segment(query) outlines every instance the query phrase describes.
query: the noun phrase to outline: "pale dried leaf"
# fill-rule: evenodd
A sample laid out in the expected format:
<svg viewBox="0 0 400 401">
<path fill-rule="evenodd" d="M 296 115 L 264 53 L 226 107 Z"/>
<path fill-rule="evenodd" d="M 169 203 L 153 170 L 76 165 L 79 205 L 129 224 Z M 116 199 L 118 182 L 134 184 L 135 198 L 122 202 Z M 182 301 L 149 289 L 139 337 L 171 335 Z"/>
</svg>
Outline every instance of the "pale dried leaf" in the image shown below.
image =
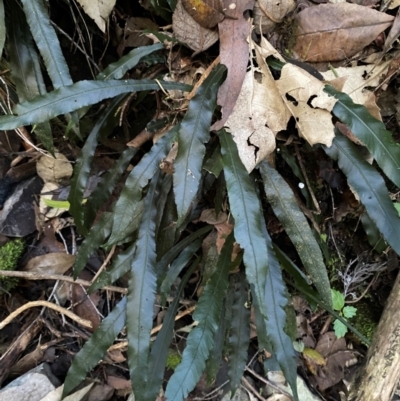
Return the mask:
<svg viewBox="0 0 400 401">
<path fill-rule="evenodd" d="M 43 198 L 51 200 L 53 196 L 52 192 L 60 188 L 60 185 L 52 182 L 46 182 L 43 187 L 41 191 L 39 206 L 40 213 L 43 215 L 46 221 L 52 218 L 59 216 L 64 213 L 68 209 L 58 208 L 54 208 L 47 206 L 43 199 Z"/>
<path fill-rule="evenodd" d="M 267 18 L 276 23 L 281 23 L 284 17 L 289 13 L 294 10 L 296 6 L 296 2 L 293 0 L 258 0 L 258 4 L 260 8 L 263 12 Z"/>
<path fill-rule="evenodd" d="M 240 159 L 249 173 L 253 170 L 258 163 L 263 160 L 275 150 L 275 136 L 271 129 L 267 127 L 266 108 L 263 102 L 262 94 L 266 92 L 265 88 L 253 78 L 253 72 L 249 71 L 245 77 L 242 88 L 233 111 L 226 123 L 237 145 Z M 259 90 L 254 90 L 258 85 Z"/>
<path fill-rule="evenodd" d="M 271 32 L 275 28 L 276 24 L 275 22 L 274 22 L 265 15 L 261 9 L 258 2 L 256 2 L 253 10 L 254 24 L 255 32 L 259 35 L 262 31 L 262 34 L 267 34 Z"/>
<path fill-rule="evenodd" d="M 63 385 L 57 388 L 49 393 L 43 398 L 39 401 L 62 401 L 60 400 L 67 401 L 79 401 L 83 400 L 94 384 L 95 383 L 92 383 L 87 386 L 62 399 L 63 387 Z"/>
<path fill-rule="evenodd" d="M 37 165 L 37 173 L 44 182 L 53 182 L 58 183 L 64 179 L 68 179 L 72 176 L 73 170 L 71 164 L 68 160 L 64 155 L 60 153 L 56 153 L 54 158 L 51 156 L 43 156 L 38 160 Z"/>
<path fill-rule="evenodd" d="M 22 270 L 32 272 L 47 274 L 64 274 L 67 270 L 71 268 L 75 262 L 76 256 L 63 253 L 51 253 L 43 255 L 37 256 L 29 260 Z"/>
<path fill-rule="evenodd" d="M 254 102 L 258 102 L 260 108 L 264 109 L 265 117 L 268 127 L 272 130 L 275 135 L 280 131 L 286 129 L 291 115 L 282 98 L 277 87 L 274 79 L 268 66 L 265 61 L 265 57 L 262 56 L 263 50 L 261 47 L 253 43 L 256 53 L 256 59 L 262 74 L 261 81 L 261 85 L 255 83 L 254 90 Z"/>
<path fill-rule="evenodd" d="M 272 45 L 265 37 L 261 36 L 260 46 L 257 46 L 257 50 L 261 56 L 265 59 L 271 56 L 283 62 L 284 63 L 286 63 L 285 59 L 281 56 L 281 55 Z M 254 42 L 251 43 L 254 45 Z"/>
<path fill-rule="evenodd" d="M 300 135 L 312 145 L 320 143 L 331 146 L 334 135 L 334 127 L 332 121 L 331 111 L 336 103 L 336 99 L 327 95 L 323 90 L 325 84 L 302 69 L 292 64 L 288 63 L 282 68 L 281 77 L 276 83 L 283 99 L 292 114 L 296 120 L 296 125 Z M 312 107 L 307 104 L 313 96 L 311 103 Z"/>
<path fill-rule="evenodd" d="M 101 31 L 105 33 L 106 27 L 106 22 L 114 7 L 117 0 L 76 0 L 81 6 L 86 14 L 93 19 Z"/>
<path fill-rule="evenodd" d="M 214 44 L 218 39 L 218 32 L 215 30 L 204 28 L 190 16 L 183 6 L 181 0 L 179 0 L 175 9 L 173 16 L 173 26 L 174 36 L 180 41 L 184 43 L 197 53 L 204 51 Z"/>
<path fill-rule="evenodd" d="M 394 42 L 399 38 L 400 34 L 400 8 L 397 13 L 391 29 L 385 41 L 383 52 L 385 53 L 390 50 Z"/>
<path fill-rule="evenodd" d="M 306 8 L 297 15 L 297 40 L 292 50 L 293 54 L 302 60 L 316 62 L 342 60 L 352 57 L 373 41 L 377 36 L 391 25 L 394 17 L 360 5 L 347 3 L 341 3 L 337 4 L 321 4 L 317 6 Z"/>
</svg>

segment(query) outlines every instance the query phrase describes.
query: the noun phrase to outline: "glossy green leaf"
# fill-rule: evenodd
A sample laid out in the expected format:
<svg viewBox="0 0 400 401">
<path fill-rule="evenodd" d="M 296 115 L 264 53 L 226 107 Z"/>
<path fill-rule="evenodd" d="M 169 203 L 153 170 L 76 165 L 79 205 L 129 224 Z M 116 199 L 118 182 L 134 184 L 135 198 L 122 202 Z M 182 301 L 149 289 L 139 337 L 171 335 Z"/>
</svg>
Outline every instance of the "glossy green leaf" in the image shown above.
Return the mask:
<svg viewBox="0 0 400 401">
<path fill-rule="evenodd" d="M 174 261 L 171 265 L 160 287 L 160 291 L 164 299 L 169 296 L 172 286 L 175 281 L 181 272 L 192 258 L 201 246 L 203 240 L 197 239 L 184 249 L 178 257 Z"/>
<path fill-rule="evenodd" d="M 101 80 L 114 79 L 119 79 L 123 77 L 127 71 L 131 69 L 135 66 L 140 62 L 142 58 L 156 51 L 164 48 L 163 43 L 159 43 L 148 46 L 144 46 L 134 49 L 124 56 L 120 58 L 117 62 L 111 64 L 102 72 L 98 74 L 97 79 Z"/>
<path fill-rule="evenodd" d="M 18 7 L 11 7 L 11 20 L 8 31 L 8 53 L 11 73 L 18 97 L 18 101 L 29 101 L 43 92 L 44 82 L 39 64 L 38 55 L 28 26 L 23 13 Z M 49 122 L 37 124 L 34 128 L 35 135 L 43 146 L 54 155 L 54 147 L 52 134 Z"/>
<path fill-rule="evenodd" d="M 136 252 L 131 266 L 127 300 L 128 298 L 126 323 L 128 343 L 128 362 L 133 391 L 137 399 L 142 399 L 144 395 L 143 383 L 148 382 L 148 362 L 150 346 L 150 333 L 153 322 L 153 309 L 156 296 L 157 275 L 156 274 L 156 246 L 155 237 L 156 231 L 157 205 L 159 192 L 160 170 L 158 169 L 155 173 L 151 181 L 148 192 L 146 196 L 144 210 L 138 232 L 138 238 L 136 242 Z"/>
<path fill-rule="evenodd" d="M 73 82 L 70 76 L 68 66 L 61 50 L 60 44 L 54 29 L 51 24 L 49 16 L 45 6 L 42 0 L 22 0 L 23 8 L 33 37 L 45 64 L 48 73 L 55 89 L 65 86 L 71 85 Z M 23 125 L 27 124 L 19 124 Z"/>
<path fill-rule="evenodd" d="M 70 212 L 80 233 L 86 235 L 90 227 L 84 224 L 85 219 L 83 201 L 83 195 L 87 185 L 91 168 L 91 164 L 95 153 L 101 133 L 105 130 L 111 132 L 116 122 L 114 118 L 116 112 L 124 96 L 122 95 L 116 98 L 115 98 L 98 119 L 86 141 L 75 164 L 73 178 L 72 176 L 70 193 L 68 199 L 70 203 Z"/>
<path fill-rule="evenodd" d="M 104 242 L 106 238 L 110 235 L 112 220 L 112 214 L 108 212 L 104 212 L 97 223 L 92 227 L 87 236 L 80 247 L 78 252 L 73 270 L 74 270 L 74 278 L 76 279 L 81 271 L 82 271 L 93 252 L 99 248 Z"/>
<path fill-rule="evenodd" d="M 320 294 L 327 304 L 331 304 L 331 296 L 330 283 L 320 248 L 303 213 L 300 209 L 296 201 L 292 190 L 277 170 L 270 166 L 265 160 L 259 166 L 260 173 L 264 184 L 264 188 L 268 201 L 272 208 L 276 216 L 282 224 L 285 230 L 292 242 L 295 246 L 303 265 Z"/>
<path fill-rule="evenodd" d="M 0 0 L 0 59 L 2 56 L 2 54 L 4 46 L 6 35 L 5 15 L 4 5 L 3 0 Z"/>
<path fill-rule="evenodd" d="M 363 213 L 360 218 L 369 243 L 373 248 L 376 252 L 381 253 L 385 251 L 387 247 L 387 245 L 381 234 L 374 223 L 370 218 L 367 213 Z"/>
<path fill-rule="evenodd" d="M 142 197 L 142 191 L 149 181 L 159 169 L 159 165 L 161 161 L 167 154 L 171 146 L 172 140 L 176 132 L 176 126 L 154 144 L 152 148 L 133 169 L 126 180 L 125 185 L 115 206 L 114 211 L 113 224 L 112 233 L 108 242 L 108 246 L 120 241 L 130 234 L 131 222 L 138 204 Z"/>
<path fill-rule="evenodd" d="M 96 366 L 107 350 L 112 344 L 125 325 L 126 307 L 127 301 L 125 296 L 115 307 L 111 312 L 101 323 L 97 329 L 75 357 L 69 370 L 64 383 L 63 396 L 64 397 L 69 393 L 85 379 L 87 373 L 91 371 Z"/>
<path fill-rule="evenodd" d="M 215 270 L 209 282 L 206 286 L 202 295 L 199 300 L 192 318 L 200 323 L 190 332 L 186 340 L 187 344 L 182 355 L 182 360 L 168 382 L 165 394 L 168 401 L 183 401 L 188 394 L 195 386 L 200 378 L 205 367 L 206 361 L 213 346 L 214 337 L 219 325 L 219 319 L 224 297 L 225 297 L 228 286 L 228 277 L 231 265 L 231 257 L 233 246 L 233 237 L 231 234 L 227 239 L 223 247 Z"/>
<path fill-rule="evenodd" d="M 179 132 L 178 143 L 178 153 L 174 163 L 174 175 L 173 173 L 175 199 L 178 215 L 178 225 L 183 221 L 189 210 L 193 201 L 197 194 L 200 182 L 202 165 L 205 152 L 205 143 L 209 140 L 212 115 L 216 106 L 216 100 L 218 89 L 223 79 L 226 69 L 224 65 L 219 65 L 210 74 L 204 82 L 198 89 L 196 94 L 190 102 L 184 118 L 183 118 Z"/>
<path fill-rule="evenodd" d="M 344 306 L 345 300 L 344 295 L 339 291 L 332 289 L 332 307 L 337 311 L 341 311 Z"/>
<path fill-rule="evenodd" d="M 61 114 L 65 114 L 83 107 L 95 104 L 101 101 L 121 94 L 139 91 L 156 90 L 160 89 L 160 85 L 165 89 L 190 90 L 191 86 L 183 84 L 171 82 L 144 80 L 122 80 L 92 81 L 81 81 L 66 87 L 60 88 L 45 95 L 37 97 L 31 101 L 18 104 L 14 107 L 14 111 L 17 115 L 0 116 L 0 129 L 5 130 L 9 130 L 17 128 L 24 125 L 35 124 L 46 121 Z"/>
<path fill-rule="evenodd" d="M 231 212 L 235 222 L 234 231 L 236 241 L 244 251 L 243 261 L 246 267 L 246 276 L 250 284 L 254 285 L 254 290 L 262 315 L 267 319 L 267 310 L 264 303 L 266 279 L 268 272 L 268 250 L 262 230 L 261 223 L 264 219 L 259 199 L 255 191 L 254 184 L 248 174 L 239 157 L 237 147 L 230 134 L 225 131 L 220 131 L 219 135 L 226 182 Z"/>
<path fill-rule="evenodd" d="M 248 355 L 248 350 L 250 339 L 250 308 L 246 308 L 246 303 L 248 300 L 248 285 L 244 274 L 239 274 L 232 307 L 232 318 L 230 322 L 229 333 L 229 358 L 228 373 L 232 395 L 234 394 L 239 386 L 247 363 Z"/>
<path fill-rule="evenodd" d="M 203 167 L 204 169 L 218 178 L 223 168 L 223 165 L 219 146 L 217 146 L 214 150 L 211 156 L 205 162 Z"/>
<path fill-rule="evenodd" d="M 171 342 L 174 334 L 175 320 L 176 312 L 178 308 L 181 296 L 189 279 L 197 267 L 194 264 L 185 274 L 179 286 L 179 288 L 163 319 L 163 324 L 152 347 L 149 359 L 149 372 L 148 376 L 149 380 L 145 385 L 145 388 L 142 395 L 141 401 L 152 401 L 156 400 L 158 393 L 163 381 L 168 353 L 169 348 L 168 346 Z"/>
<path fill-rule="evenodd" d="M 68 201 L 64 201 L 49 199 L 43 197 L 40 199 L 42 199 L 46 206 L 53 208 L 69 210 L 70 205 Z"/>
<path fill-rule="evenodd" d="M 349 139 L 337 133 L 331 148 L 323 147 L 327 155 L 338 162 L 339 167 L 347 177 L 349 183 L 359 196 L 361 202 L 365 207 L 368 214 L 391 247 L 400 255 L 400 218 L 389 196 L 387 188 L 383 179 L 373 166 L 366 162 Z"/>
<path fill-rule="evenodd" d="M 130 246 L 124 251 L 116 256 L 113 261 L 110 267 L 102 271 L 98 278 L 95 281 L 88 289 L 88 293 L 91 293 L 106 286 L 111 285 L 125 274 L 129 272 L 131 268 L 132 263 L 136 250 L 136 245 L 135 243 Z"/>
<path fill-rule="evenodd" d="M 137 152 L 136 148 L 129 147 L 124 150 L 120 157 L 108 171 L 106 172 L 97 186 L 91 194 L 84 206 L 85 214 L 84 218 L 85 220 L 85 227 L 90 227 L 95 219 L 96 214 L 99 209 L 111 196 L 118 181 L 124 173 L 130 162 Z"/>
<path fill-rule="evenodd" d="M 324 91 L 338 100 L 332 110 L 333 114 L 350 127 L 352 132 L 368 149 L 374 157 L 378 164 L 392 182 L 398 187 L 400 187 L 400 145 L 395 142 L 390 131 L 387 131 L 384 123 L 378 120 L 370 114 L 365 106 L 354 103 L 350 97 L 346 94 L 338 91 L 329 85 L 325 85 Z"/>
<path fill-rule="evenodd" d="M 285 330 L 287 323 L 287 318 L 285 309 L 289 301 L 289 295 L 283 280 L 281 269 L 274 251 L 271 239 L 266 228 L 264 220 L 262 224 L 262 229 L 268 249 L 269 269 L 269 273 L 266 278 L 266 282 L 264 302 L 267 310 L 267 315 L 265 321 L 267 336 L 272 346 L 274 352 L 274 356 L 278 362 L 283 373 L 293 392 L 295 400 L 299 401 L 297 390 L 297 370 L 296 355 L 293 346 L 292 340 L 288 335 Z"/>
</svg>

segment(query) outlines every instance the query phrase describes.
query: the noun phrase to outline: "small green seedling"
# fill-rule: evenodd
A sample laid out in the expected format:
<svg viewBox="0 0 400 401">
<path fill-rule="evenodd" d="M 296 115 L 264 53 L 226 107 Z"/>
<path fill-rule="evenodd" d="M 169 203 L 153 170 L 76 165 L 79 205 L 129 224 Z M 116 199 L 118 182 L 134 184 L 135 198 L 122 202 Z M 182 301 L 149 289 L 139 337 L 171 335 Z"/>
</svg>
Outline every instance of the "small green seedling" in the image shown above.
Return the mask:
<svg viewBox="0 0 400 401">
<path fill-rule="evenodd" d="M 345 319 L 349 319 L 355 316 L 357 311 L 357 308 L 350 306 L 345 306 L 345 299 L 344 295 L 340 292 L 332 289 L 332 296 L 333 306 L 334 310 L 338 311 L 340 315 L 344 317 Z M 338 338 L 344 337 L 348 330 L 345 324 L 343 324 L 340 320 L 336 319 L 333 323 L 334 330 L 335 334 Z"/>
</svg>

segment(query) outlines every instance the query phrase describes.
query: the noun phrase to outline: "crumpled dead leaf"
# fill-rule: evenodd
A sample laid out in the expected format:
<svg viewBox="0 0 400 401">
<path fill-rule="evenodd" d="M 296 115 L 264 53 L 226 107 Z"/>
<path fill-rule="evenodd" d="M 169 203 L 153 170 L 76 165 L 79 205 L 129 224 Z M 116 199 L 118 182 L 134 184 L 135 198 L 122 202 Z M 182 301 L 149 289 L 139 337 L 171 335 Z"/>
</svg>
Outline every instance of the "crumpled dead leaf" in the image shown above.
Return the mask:
<svg viewBox="0 0 400 401">
<path fill-rule="evenodd" d="M 332 121 L 331 111 L 336 103 L 336 99 L 327 95 L 323 90 L 325 84 L 302 69 L 292 64 L 288 63 L 282 69 L 280 78 L 276 83 L 283 99 L 291 113 L 296 120 L 296 125 L 300 136 L 307 140 L 312 145 L 319 143 L 324 144 L 329 147 L 332 143 L 334 136 L 334 127 Z M 311 100 L 311 106 L 307 103 Z"/>
<path fill-rule="evenodd" d="M 22 270 L 32 272 L 51 274 L 63 274 L 72 267 L 75 262 L 76 256 L 64 253 L 48 253 L 50 254 L 41 255 L 33 258 L 29 260 Z"/>
<path fill-rule="evenodd" d="M 253 72 L 249 71 L 246 75 L 238 98 L 235 106 L 225 125 L 228 127 L 237 145 L 240 159 L 249 173 L 253 170 L 258 163 L 263 160 L 275 150 L 275 136 L 271 129 L 267 126 L 266 112 L 267 110 L 263 95 L 268 94 L 268 88 L 255 80 Z"/>
<path fill-rule="evenodd" d="M 44 182 L 53 182 L 57 183 L 72 176 L 73 170 L 71 164 L 68 160 L 63 154 L 59 153 L 55 153 L 56 159 L 48 155 L 42 157 L 38 160 L 36 168 L 37 169 L 37 173 Z"/>
<path fill-rule="evenodd" d="M 293 55 L 304 61 L 316 62 L 342 60 L 352 57 L 370 43 L 382 32 L 392 24 L 394 17 L 387 14 L 360 5 L 347 3 L 338 3 L 336 4 L 323 4 L 313 7 L 306 8 L 297 15 L 297 39 L 292 51 Z"/>
<path fill-rule="evenodd" d="M 106 22 L 114 7 L 117 0 L 76 0 L 81 6 L 84 11 L 89 17 L 93 19 L 101 31 L 105 33 Z"/>
<path fill-rule="evenodd" d="M 260 23 L 261 25 L 261 29 L 263 34 L 270 32 L 277 24 L 281 23 L 284 17 L 289 13 L 294 10 L 296 6 L 296 2 L 293 0 L 280 0 L 276 1 L 272 0 L 258 0 L 255 4 L 253 12 L 254 18 L 254 23 L 255 29 L 258 34 L 260 33 Z"/>
<path fill-rule="evenodd" d="M 179 0 L 176 6 L 173 16 L 173 28 L 174 36 L 180 41 L 187 44 L 189 47 L 197 53 L 204 51 L 214 44 L 218 39 L 218 31 L 203 27 L 190 16 L 183 6 L 181 0 Z"/>
<path fill-rule="evenodd" d="M 254 5 L 254 0 L 224 0 L 223 8 L 234 11 L 229 15 L 233 18 L 224 18 L 218 25 L 220 40 L 220 55 L 221 63 L 227 67 L 227 78 L 219 89 L 217 101 L 222 108 L 222 118 L 212 125 L 211 130 L 218 130 L 222 128 L 233 110 L 239 95 L 245 77 L 249 56 L 249 45 L 247 41 L 250 34 L 251 27 L 250 22 L 244 16 L 245 10 L 252 10 Z"/>
<path fill-rule="evenodd" d="M 182 4 L 185 9 L 192 18 L 203 27 L 210 29 L 216 26 L 224 17 L 222 10 L 222 3 L 218 0 L 182 0 Z"/>
</svg>

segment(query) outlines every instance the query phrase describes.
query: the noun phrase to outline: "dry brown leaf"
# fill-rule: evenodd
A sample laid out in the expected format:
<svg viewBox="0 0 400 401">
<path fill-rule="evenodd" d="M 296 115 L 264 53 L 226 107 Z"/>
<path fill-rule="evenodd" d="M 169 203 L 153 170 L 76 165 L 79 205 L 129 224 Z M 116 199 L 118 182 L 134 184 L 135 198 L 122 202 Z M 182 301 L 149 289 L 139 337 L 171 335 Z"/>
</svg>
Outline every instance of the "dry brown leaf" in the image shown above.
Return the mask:
<svg viewBox="0 0 400 401">
<path fill-rule="evenodd" d="M 238 98 L 234 109 L 232 113 L 225 124 L 229 129 L 237 145 L 240 159 L 249 173 L 253 170 L 258 163 L 263 160 L 275 150 L 275 136 L 271 129 L 267 127 L 266 114 L 266 105 L 264 102 L 263 94 L 268 93 L 268 88 L 255 80 L 253 76 L 253 72 L 249 71 L 246 75 Z M 256 86 L 259 89 L 255 90 Z"/>
<path fill-rule="evenodd" d="M 32 272 L 51 274 L 64 274 L 67 270 L 71 268 L 75 262 L 76 256 L 63 253 L 49 253 L 49 254 L 38 256 L 31 259 L 28 262 L 23 268 L 22 270 Z"/>
<path fill-rule="evenodd" d="M 390 49 L 395 41 L 399 38 L 400 34 L 400 8 L 397 13 L 391 29 L 385 41 L 384 47 L 383 49 L 383 53 L 385 53 L 390 50 Z"/>
<path fill-rule="evenodd" d="M 182 4 L 185 9 L 192 18 L 203 27 L 210 29 L 215 27 L 224 17 L 222 10 L 222 5 L 220 0 L 182 0 Z"/>
<path fill-rule="evenodd" d="M 214 44 L 218 39 L 218 31 L 209 29 L 203 27 L 190 16 L 183 6 L 181 0 L 179 0 L 175 9 L 173 16 L 173 26 L 174 36 L 180 41 L 187 44 L 189 47 L 197 53 L 204 51 Z"/>
<path fill-rule="evenodd" d="M 231 17 L 238 19 L 225 18 L 218 24 L 220 39 L 220 52 L 221 64 L 225 65 L 228 70 L 226 79 L 219 89 L 218 94 L 218 103 L 222 108 L 222 118 L 212 125 L 211 130 L 218 130 L 222 128 L 232 112 L 238 99 L 245 76 L 249 58 L 249 46 L 247 40 L 250 34 L 251 23 L 244 16 L 245 10 L 252 10 L 254 5 L 254 0 L 224 0 L 224 9 L 233 10 Z"/>
<path fill-rule="evenodd" d="M 49 200 L 53 199 L 53 192 L 60 188 L 60 185 L 52 182 L 46 182 L 43 187 L 41 191 L 39 206 L 40 213 L 45 217 L 45 221 L 55 217 L 59 216 L 64 213 L 68 209 L 59 208 L 55 208 L 47 206 L 43 199 L 44 198 Z"/>
<path fill-rule="evenodd" d="M 307 61 L 316 62 L 342 60 L 352 57 L 370 43 L 382 32 L 392 24 L 394 17 L 363 6 L 347 3 L 339 3 L 337 4 L 323 4 L 313 7 L 306 8 L 297 15 L 297 40 L 292 50 L 294 55 L 303 60 Z"/>
<path fill-rule="evenodd" d="M 268 18 L 275 23 L 281 23 L 284 17 L 289 13 L 294 10 L 296 6 L 296 2 L 293 0 L 258 0 L 258 5 L 265 15 Z"/>
<path fill-rule="evenodd" d="M 53 182 L 57 183 L 72 176 L 73 170 L 71 164 L 68 160 L 63 154 L 59 153 L 55 153 L 56 159 L 51 156 L 43 156 L 38 160 L 37 165 L 37 173 L 44 182 Z"/>
<path fill-rule="evenodd" d="M 331 111 L 337 100 L 327 95 L 323 90 L 325 84 L 302 69 L 292 64 L 288 63 L 282 68 L 281 77 L 276 83 L 283 99 L 291 113 L 296 120 L 296 124 L 300 136 L 307 140 L 312 145 L 319 143 L 324 144 L 329 147 L 332 143 L 334 136 L 334 127 L 332 121 Z M 307 103 L 313 98 L 311 102 L 312 107 Z"/>
</svg>

